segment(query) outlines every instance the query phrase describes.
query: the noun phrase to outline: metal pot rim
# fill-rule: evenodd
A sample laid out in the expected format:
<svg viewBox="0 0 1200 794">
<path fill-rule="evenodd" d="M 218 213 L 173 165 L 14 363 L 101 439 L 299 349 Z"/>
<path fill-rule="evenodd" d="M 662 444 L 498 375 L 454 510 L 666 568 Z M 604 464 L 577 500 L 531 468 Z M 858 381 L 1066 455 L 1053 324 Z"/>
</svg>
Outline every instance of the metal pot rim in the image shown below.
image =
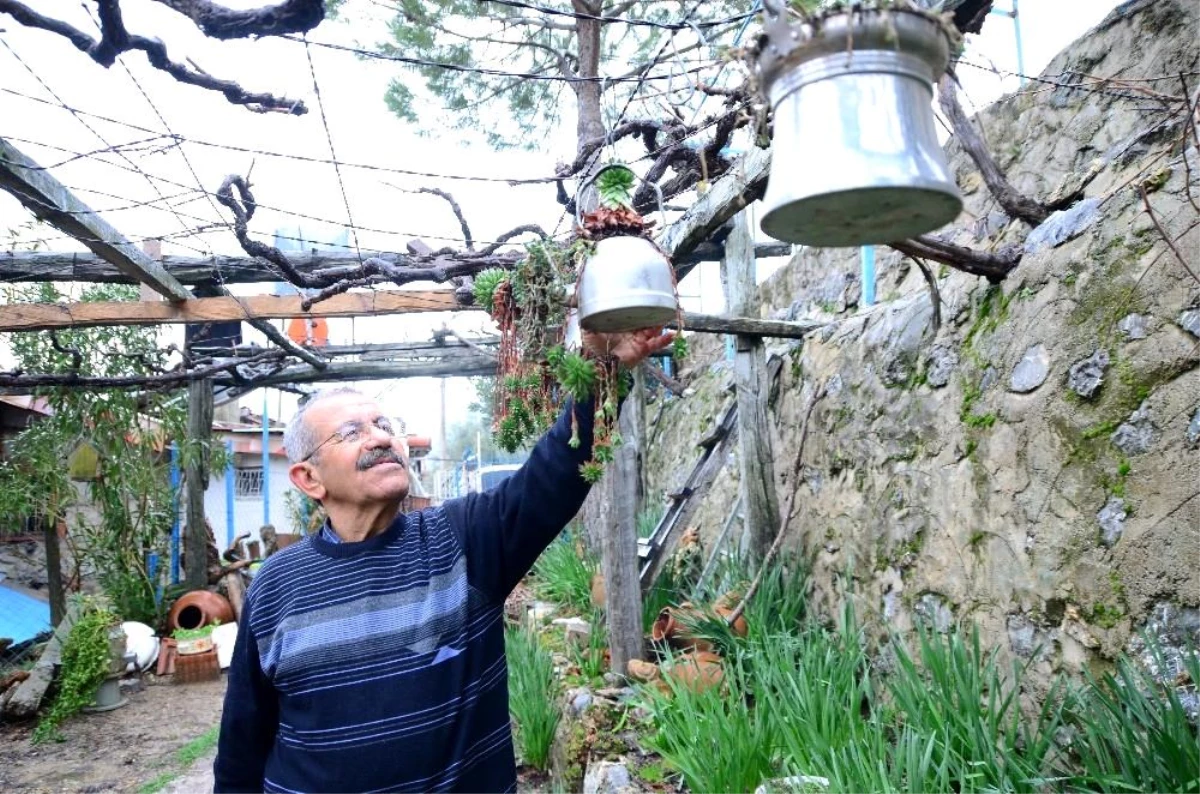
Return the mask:
<svg viewBox="0 0 1200 794">
<path fill-rule="evenodd" d="M 902 53 L 919 58 L 929 64 L 933 82 L 946 70 L 953 45 L 952 32 L 940 18 L 917 9 L 891 8 L 881 9 L 840 10 L 812 20 L 789 20 L 788 14 L 768 15 L 764 26 L 765 40 L 758 61 L 764 92 L 769 94 L 771 86 L 781 75 L 801 64 L 831 55 L 841 55 L 849 61 L 855 52 L 881 51 Z"/>
</svg>

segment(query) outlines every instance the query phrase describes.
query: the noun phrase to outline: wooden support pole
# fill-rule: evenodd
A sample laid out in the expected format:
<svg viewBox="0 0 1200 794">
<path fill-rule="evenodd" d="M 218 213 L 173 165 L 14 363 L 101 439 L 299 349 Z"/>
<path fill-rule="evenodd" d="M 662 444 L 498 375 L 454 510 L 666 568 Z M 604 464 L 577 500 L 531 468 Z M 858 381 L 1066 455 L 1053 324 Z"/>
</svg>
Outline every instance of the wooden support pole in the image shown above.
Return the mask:
<svg viewBox="0 0 1200 794">
<path fill-rule="evenodd" d="M 774 483 L 774 460 L 767 407 L 766 365 L 761 337 L 737 335 L 735 339 L 735 378 L 739 455 L 741 467 L 740 492 L 746 520 L 743 546 L 753 566 L 757 566 L 766 555 L 779 522 L 779 505 Z M 722 262 L 722 276 L 728 312 L 745 316 L 756 311 L 756 261 L 753 254 L 752 237 L 748 214 L 744 210 L 734 218 L 732 231 L 726 241 L 726 255 Z"/>
<path fill-rule="evenodd" d="M 624 443 L 614 451 L 615 459 L 596 488 L 600 502 L 599 517 L 602 571 L 605 584 L 605 600 L 612 672 L 626 676 L 628 661 L 644 658 L 644 634 L 637 548 L 637 517 L 641 500 L 641 454 L 644 420 L 644 383 L 636 383 L 622 406 L 619 429 Z"/>
<path fill-rule="evenodd" d="M 171 301 L 183 301 L 190 297 L 187 289 L 156 262 L 128 241 L 45 170 L 6 141 L 0 138 L 0 187 L 12 194 L 36 216 L 75 238 L 118 270 L 137 282 L 146 284 Z"/>
<path fill-rule="evenodd" d="M 186 533 L 184 545 L 186 557 L 185 576 L 184 581 L 189 589 L 201 589 L 208 585 L 208 571 L 207 567 L 209 539 L 205 519 L 204 496 L 209 480 L 207 447 L 210 441 L 213 413 L 213 385 L 211 380 L 200 380 L 189 383 L 188 398 L 188 438 L 192 454 L 185 457 L 186 484 Z"/>
<path fill-rule="evenodd" d="M 47 582 L 52 626 L 57 626 L 62 620 L 65 614 L 66 605 L 65 590 L 61 567 L 61 554 L 60 539 L 58 533 L 59 517 L 52 515 L 43 518 L 44 541 L 47 571 Z"/>
</svg>

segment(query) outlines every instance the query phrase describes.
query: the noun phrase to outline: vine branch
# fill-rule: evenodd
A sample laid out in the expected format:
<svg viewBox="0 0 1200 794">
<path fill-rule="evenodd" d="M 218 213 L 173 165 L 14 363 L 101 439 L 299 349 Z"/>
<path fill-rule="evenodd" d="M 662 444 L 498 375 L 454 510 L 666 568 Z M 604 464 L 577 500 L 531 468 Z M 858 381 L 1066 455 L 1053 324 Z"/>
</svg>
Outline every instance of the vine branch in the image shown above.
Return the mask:
<svg viewBox="0 0 1200 794">
<path fill-rule="evenodd" d="M 65 38 L 100 65 L 109 68 L 120 54 L 133 50 L 143 51 L 152 66 L 167 73 L 180 82 L 220 93 L 231 103 L 242 105 L 255 112 L 278 111 L 298 115 L 308 112 L 303 102 L 265 93 L 249 92 L 236 82 L 216 78 L 204 72 L 170 60 L 164 43 L 160 40 L 129 33 L 124 25 L 118 0 L 102 0 L 98 3 L 102 37 L 97 40 L 66 22 L 40 14 L 17 0 L 0 0 L 0 13 L 8 14 L 24 26 L 49 31 Z M 157 0 L 191 18 L 207 34 L 218 39 L 306 31 L 320 22 L 324 14 L 322 0 L 287 0 L 279 5 L 240 12 L 231 11 L 204 0 Z M 209 34 L 210 29 L 220 33 Z"/>
</svg>

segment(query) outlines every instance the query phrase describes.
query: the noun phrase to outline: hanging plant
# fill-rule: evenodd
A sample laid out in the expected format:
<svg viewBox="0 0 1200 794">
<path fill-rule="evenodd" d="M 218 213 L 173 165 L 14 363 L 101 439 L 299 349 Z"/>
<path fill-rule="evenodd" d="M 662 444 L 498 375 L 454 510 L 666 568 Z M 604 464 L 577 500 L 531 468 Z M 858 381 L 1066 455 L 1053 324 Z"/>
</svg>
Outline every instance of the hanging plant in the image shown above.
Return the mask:
<svg viewBox="0 0 1200 794">
<path fill-rule="evenodd" d="M 101 601 L 90 596 L 80 596 L 79 613 L 63 644 L 61 668 L 58 675 L 58 692 L 50 709 L 42 716 L 32 736 L 34 744 L 52 740 L 65 740 L 58 728 L 62 722 L 93 703 L 98 689 L 120 658 L 114 651 L 114 631 L 119 631 L 121 618 Z"/>
<path fill-rule="evenodd" d="M 884 244 L 930 232 L 956 219 L 963 203 L 938 139 L 932 108 L 932 86 L 947 69 L 950 55 L 961 45 L 961 36 L 948 20 L 907 0 L 869 0 L 865 2 L 822 2 L 811 0 L 764 0 L 765 23 L 754 60 L 765 103 L 773 110 L 772 161 L 761 227 L 771 237 L 789 242 L 828 247 Z"/>
<path fill-rule="evenodd" d="M 590 398 L 594 406 L 592 457 L 581 466 L 581 475 L 589 482 L 598 481 L 622 440 L 617 430 L 618 406 L 630 382 L 615 357 L 599 355 L 575 339 L 569 328 L 575 320 L 585 331 L 611 333 L 682 322 L 671 262 L 648 236 L 653 225 L 632 208 L 637 175 L 624 165 L 606 166 L 593 177 L 601 205 L 595 211 L 578 217 L 577 237 L 567 244 L 544 240 L 527 245 L 527 256 L 511 271 L 490 269 L 475 276 L 474 301 L 489 311 L 501 331 L 492 429 L 498 445 L 511 453 L 544 433 L 554 422 L 567 395 L 582 403 Z M 573 415 L 571 446 L 579 446 L 578 421 Z M 676 352 L 686 351 L 686 343 L 677 337 Z M 578 306 L 578 314 L 568 308 L 571 303 Z"/>
</svg>

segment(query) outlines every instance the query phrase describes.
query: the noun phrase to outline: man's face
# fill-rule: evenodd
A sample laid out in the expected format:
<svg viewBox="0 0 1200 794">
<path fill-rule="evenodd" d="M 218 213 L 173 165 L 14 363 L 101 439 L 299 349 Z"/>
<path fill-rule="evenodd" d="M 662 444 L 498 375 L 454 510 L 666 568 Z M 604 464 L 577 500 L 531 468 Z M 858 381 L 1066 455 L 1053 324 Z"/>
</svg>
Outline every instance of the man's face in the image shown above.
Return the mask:
<svg viewBox="0 0 1200 794">
<path fill-rule="evenodd" d="M 306 421 L 314 433 L 319 449 L 307 460 L 292 465 L 289 473 L 294 484 L 309 496 L 320 501 L 328 508 L 338 505 L 367 506 L 400 502 L 408 494 L 409 480 L 399 441 L 390 431 L 390 422 L 375 402 L 354 394 L 340 394 L 320 401 L 306 412 Z"/>
</svg>

